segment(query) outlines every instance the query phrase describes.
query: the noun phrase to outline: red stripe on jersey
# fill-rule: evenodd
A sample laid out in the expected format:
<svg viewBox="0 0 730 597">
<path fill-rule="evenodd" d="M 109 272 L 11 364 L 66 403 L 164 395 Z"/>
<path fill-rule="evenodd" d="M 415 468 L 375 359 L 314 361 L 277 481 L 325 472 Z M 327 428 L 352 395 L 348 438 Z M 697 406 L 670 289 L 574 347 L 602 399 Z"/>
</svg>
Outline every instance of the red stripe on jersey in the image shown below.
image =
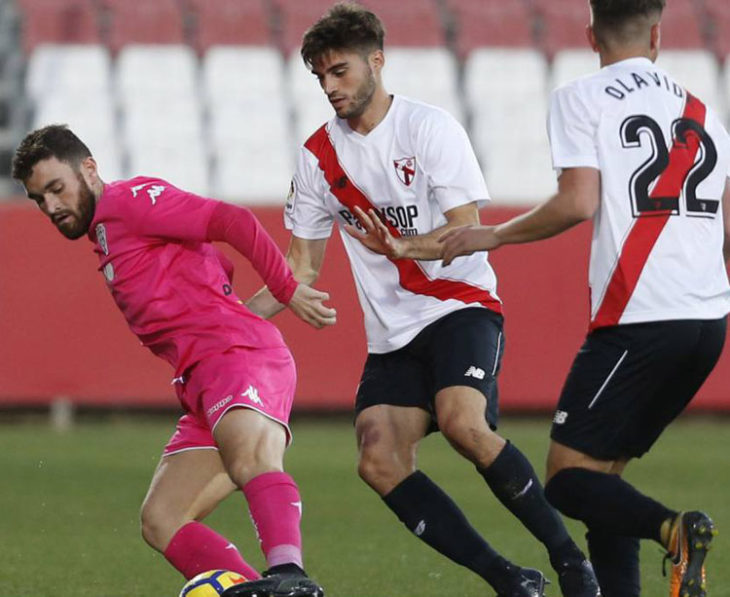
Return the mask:
<svg viewBox="0 0 730 597">
<path fill-rule="evenodd" d="M 467 303 L 478 303 L 498 313 L 502 312 L 500 301 L 492 296 L 488 291 L 464 282 L 441 279 L 430 280 L 416 261 L 409 259 L 390 259 L 397 269 L 401 286 L 412 293 L 430 296 L 441 300 L 454 299 Z M 321 169 L 333 195 L 353 213 L 355 205 L 366 212 L 375 208 L 364 193 L 351 182 L 338 160 L 336 152 L 324 125 L 305 142 L 305 147 L 317 157 Z M 401 237 L 399 230 L 386 221 L 384 221 L 393 237 Z"/>
<path fill-rule="evenodd" d="M 623 246 L 615 269 L 610 280 L 602 302 L 590 326 L 591 330 L 601 327 L 617 325 L 635 289 L 643 269 L 654 246 L 670 217 L 671 212 L 659 212 L 645 213 L 636 218 Z M 651 194 L 651 198 L 662 197 L 679 196 L 686 177 L 693 165 L 699 148 L 699 140 L 696 135 L 688 135 L 686 144 L 682 144 L 675 139 L 669 156 L 669 164 L 658 180 Z M 693 120 L 704 126 L 706 114 L 706 106 L 698 99 L 687 91 L 687 100 L 682 118 Z"/>
</svg>

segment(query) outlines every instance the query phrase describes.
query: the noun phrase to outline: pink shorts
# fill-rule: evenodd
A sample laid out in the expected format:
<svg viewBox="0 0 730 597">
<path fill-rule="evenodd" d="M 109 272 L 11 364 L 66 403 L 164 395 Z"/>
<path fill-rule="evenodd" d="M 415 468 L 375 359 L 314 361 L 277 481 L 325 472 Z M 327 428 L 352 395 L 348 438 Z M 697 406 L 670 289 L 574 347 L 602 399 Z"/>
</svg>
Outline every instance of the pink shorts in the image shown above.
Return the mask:
<svg viewBox="0 0 730 597">
<path fill-rule="evenodd" d="M 236 347 L 223 353 L 206 358 L 194 365 L 182 379 L 175 381 L 176 394 L 186 412 L 179 420 L 176 430 L 163 451 L 163 456 L 186 450 L 217 447 L 213 435 L 213 430 L 224 414 L 233 408 L 250 408 L 281 424 L 286 429 L 287 445 L 291 442 L 291 433 L 288 424 L 296 383 L 296 370 L 292 355 L 287 347 L 260 349 Z"/>
</svg>

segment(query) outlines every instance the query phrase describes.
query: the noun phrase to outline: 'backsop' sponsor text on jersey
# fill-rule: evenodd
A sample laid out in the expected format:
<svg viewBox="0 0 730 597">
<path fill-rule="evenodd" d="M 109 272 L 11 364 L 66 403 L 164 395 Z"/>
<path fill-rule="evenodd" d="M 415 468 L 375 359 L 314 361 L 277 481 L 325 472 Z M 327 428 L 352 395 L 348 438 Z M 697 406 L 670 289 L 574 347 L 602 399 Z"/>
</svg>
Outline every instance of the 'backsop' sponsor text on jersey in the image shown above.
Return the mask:
<svg viewBox="0 0 730 597">
<path fill-rule="evenodd" d="M 465 131 L 449 114 L 437 108 L 395 95 L 392 104 L 384 119 L 366 136 L 352 130 L 346 121 L 335 117 L 313 135 L 301 150 L 285 213 L 285 224 L 297 237 L 310 240 L 328 238 L 336 220 L 351 263 L 365 322 L 369 352 L 384 354 L 406 345 L 421 329 L 450 312 L 467 307 L 481 306 L 500 312 L 501 305 L 496 295 L 496 278 L 483 252 L 457 259 L 447 268 L 439 261 L 390 260 L 369 250 L 341 229 L 344 224 L 360 225 L 354 215 L 354 206 L 377 211 L 393 235 L 406 237 L 426 234 L 446 223 L 445 211 L 473 202 L 483 202 L 489 199 L 484 180 Z"/>
<path fill-rule="evenodd" d="M 730 311 L 730 288 L 722 255 L 723 235 L 722 195 L 730 169 L 730 139 L 714 112 L 646 58 L 631 58 L 603 68 L 598 72 L 558 88 L 553 94 L 549 119 L 549 130 L 554 167 L 558 170 L 576 167 L 591 167 L 601 170 L 601 204 L 595 217 L 589 276 L 591 295 L 591 328 L 647 321 L 720 318 Z"/>
</svg>

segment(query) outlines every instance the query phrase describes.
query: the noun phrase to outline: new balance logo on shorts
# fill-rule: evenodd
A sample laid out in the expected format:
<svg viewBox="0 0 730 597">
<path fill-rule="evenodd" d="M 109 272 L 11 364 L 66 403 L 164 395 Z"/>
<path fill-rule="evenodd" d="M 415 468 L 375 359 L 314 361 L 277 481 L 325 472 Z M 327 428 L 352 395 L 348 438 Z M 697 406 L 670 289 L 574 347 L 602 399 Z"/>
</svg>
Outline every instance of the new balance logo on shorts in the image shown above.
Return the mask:
<svg viewBox="0 0 730 597">
<path fill-rule="evenodd" d="M 478 367 L 474 366 L 470 366 L 464 375 L 466 377 L 472 377 L 481 380 L 485 379 L 486 372 L 482 369 Z"/>
<path fill-rule="evenodd" d="M 568 412 L 559 410 L 557 410 L 554 416 L 553 422 L 557 425 L 561 425 L 565 423 L 568 417 Z"/>
<path fill-rule="evenodd" d="M 261 405 L 264 404 L 259 396 L 258 391 L 254 386 L 250 385 L 247 390 L 242 393 L 241 396 L 246 397 L 253 403 Z"/>
</svg>

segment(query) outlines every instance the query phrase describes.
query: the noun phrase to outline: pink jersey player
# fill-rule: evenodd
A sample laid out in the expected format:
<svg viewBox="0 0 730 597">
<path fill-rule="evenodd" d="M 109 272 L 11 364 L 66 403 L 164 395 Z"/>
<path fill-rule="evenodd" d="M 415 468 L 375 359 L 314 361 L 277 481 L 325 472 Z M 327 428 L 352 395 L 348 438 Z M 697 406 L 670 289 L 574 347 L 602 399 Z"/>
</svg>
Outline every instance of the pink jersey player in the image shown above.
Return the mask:
<svg viewBox="0 0 730 597">
<path fill-rule="evenodd" d="M 249 210 L 185 192 L 163 180 L 143 177 L 106 184 L 99 178 L 96 163 L 86 146 L 66 126 L 52 125 L 29 133 L 15 152 L 12 175 L 24 184 L 27 192 L 63 235 L 72 240 L 89 235 L 110 291 L 132 330 L 147 348 L 174 366 L 176 393 L 185 412 L 165 449 L 142 508 L 142 537 L 188 579 L 210 569 L 232 569 L 251 581 L 237 587 L 236 595 L 323 596 L 323 590 L 303 572 L 300 529 L 301 499 L 295 481 L 283 471 L 283 453 L 291 438 L 288 422 L 296 381 L 295 363 L 276 326 L 252 313 L 233 292 L 233 266 L 211 243 L 224 241 L 248 258 L 274 297 L 305 321 L 317 328 L 335 323 L 335 312 L 323 304 L 328 295 L 296 282 L 283 255 Z M 236 489 L 243 490 L 269 567 L 263 578 L 247 564 L 233 544 L 199 521 Z"/>
</svg>

